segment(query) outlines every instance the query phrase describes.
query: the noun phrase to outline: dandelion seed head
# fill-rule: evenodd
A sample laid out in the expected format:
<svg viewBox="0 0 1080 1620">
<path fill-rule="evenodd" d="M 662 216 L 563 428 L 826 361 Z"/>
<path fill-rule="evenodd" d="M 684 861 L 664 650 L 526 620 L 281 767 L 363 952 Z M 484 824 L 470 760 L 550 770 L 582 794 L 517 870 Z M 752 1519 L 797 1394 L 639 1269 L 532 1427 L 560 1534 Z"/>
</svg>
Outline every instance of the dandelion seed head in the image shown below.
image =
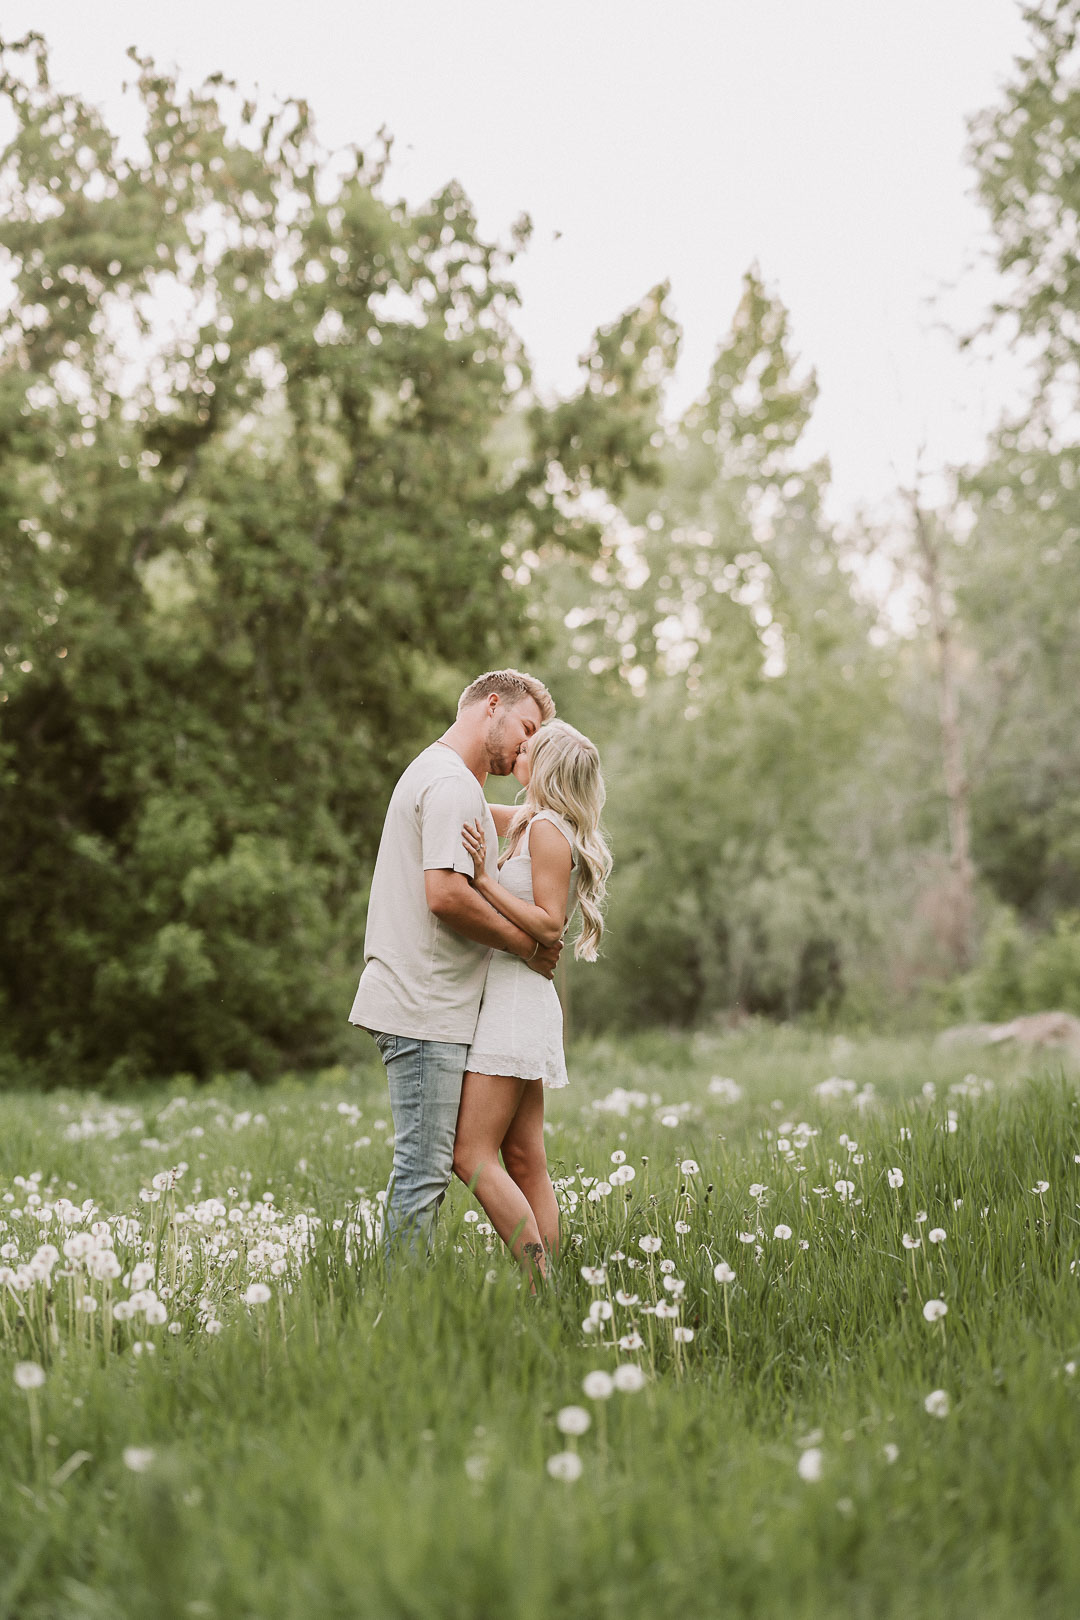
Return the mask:
<svg viewBox="0 0 1080 1620">
<path fill-rule="evenodd" d="M 582 1385 L 583 1391 L 587 1398 L 594 1400 L 607 1400 L 615 1390 L 614 1378 L 606 1370 L 596 1369 L 586 1375 Z"/>
<path fill-rule="evenodd" d="M 714 1276 L 715 1280 L 723 1285 L 728 1285 L 732 1283 L 736 1280 L 736 1274 L 732 1268 L 724 1261 L 719 1261 L 714 1268 Z"/>
<path fill-rule="evenodd" d="M 797 1468 L 798 1475 L 804 1482 L 813 1483 L 820 1481 L 823 1472 L 824 1460 L 824 1452 L 818 1447 L 814 1446 L 803 1451 L 798 1459 Z"/>
<path fill-rule="evenodd" d="M 773 1235 L 775 1239 L 783 1241 L 789 1240 L 793 1234 L 791 1228 L 785 1224 L 782 1223 L 775 1226 Z"/>
<path fill-rule="evenodd" d="M 134 1473 L 144 1473 L 152 1466 L 155 1456 L 153 1448 L 130 1446 L 125 1448 L 122 1455 L 124 1466 Z"/>
<path fill-rule="evenodd" d="M 44 1370 L 38 1363 L 31 1361 L 20 1361 L 15 1364 L 13 1375 L 16 1386 L 21 1390 L 30 1391 L 42 1387 L 46 1381 L 46 1375 Z"/>
<path fill-rule="evenodd" d="M 924 1398 L 924 1408 L 928 1414 L 939 1419 L 944 1419 L 949 1415 L 950 1407 L 950 1399 L 948 1393 L 942 1389 L 936 1389 Z"/>
<path fill-rule="evenodd" d="M 560 1432 L 566 1436 L 577 1437 L 585 1434 L 591 1425 L 591 1417 L 587 1409 L 580 1406 L 571 1405 L 561 1409 L 556 1416 L 556 1424 Z"/>
<path fill-rule="evenodd" d="M 622 1363 L 615 1367 L 612 1376 L 615 1389 L 621 1393 L 638 1393 L 644 1388 L 646 1381 L 646 1376 L 642 1369 L 635 1363 Z M 638 1335 L 631 1335 L 639 1341 L 634 1348 L 642 1348 L 642 1342 Z"/>
<path fill-rule="evenodd" d="M 582 1473 L 582 1460 L 575 1452 L 565 1451 L 554 1454 L 547 1459 L 546 1470 L 550 1477 L 561 1482 L 570 1483 L 577 1481 Z"/>
<path fill-rule="evenodd" d="M 927 1322 L 932 1323 L 939 1321 L 947 1314 L 948 1308 L 946 1302 L 940 1299 L 930 1299 L 923 1305 L 923 1316 Z"/>
</svg>

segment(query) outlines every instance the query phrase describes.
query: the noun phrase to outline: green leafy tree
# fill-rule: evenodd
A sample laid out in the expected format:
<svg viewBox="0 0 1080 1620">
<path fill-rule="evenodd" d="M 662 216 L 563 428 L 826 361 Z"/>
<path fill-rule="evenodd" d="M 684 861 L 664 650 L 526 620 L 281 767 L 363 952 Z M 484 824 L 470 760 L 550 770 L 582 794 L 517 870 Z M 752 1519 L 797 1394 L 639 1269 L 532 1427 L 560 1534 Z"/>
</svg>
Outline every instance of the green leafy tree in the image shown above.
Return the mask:
<svg viewBox="0 0 1080 1620">
<path fill-rule="evenodd" d="M 529 368 L 512 327 L 511 258 L 529 234 L 523 221 L 508 249 L 482 240 L 466 195 L 455 183 L 415 210 L 386 197 L 387 142 L 331 160 L 320 148 L 302 102 L 262 110 L 219 77 L 187 94 L 149 62 L 136 59 L 143 143 L 127 153 L 93 110 L 50 85 L 44 44 L 34 36 L 4 51 L 0 87 L 15 133 L 0 159 L 9 299 L 0 321 L 0 815 L 0 981 L 5 1038 L 15 1059 L 58 1078 L 311 1064 L 333 1053 L 359 960 L 367 877 L 390 784 L 406 758 L 441 724 L 466 675 L 537 648 L 518 576 L 531 547 L 594 548 L 599 528 L 575 494 L 645 475 L 651 450 L 636 425 L 648 403 L 653 352 L 668 340 L 667 320 L 655 299 L 615 343 L 597 337 L 604 386 L 553 412 L 533 411 L 523 454 L 507 467 L 498 436 L 520 412 Z"/>
<path fill-rule="evenodd" d="M 842 549 L 822 512 L 828 468 L 807 462 L 800 444 L 817 388 L 792 357 L 787 311 L 751 271 L 729 335 L 720 349 L 705 392 L 664 439 L 659 486 L 632 485 L 621 503 L 623 518 L 591 572 L 592 597 L 568 613 L 569 654 L 600 683 L 618 676 L 624 684 L 621 704 L 607 698 L 598 713 L 612 788 L 608 814 L 617 856 L 607 952 L 582 1011 L 595 1022 L 689 1020 L 733 1006 L 785 1014 L 838 1002 L 857 936 L 854 889 L 860 860 L 873 861 L 873 832 L 853 838 L 847 783 L 886 700 L 867 633 L 873 617 L 854 600 Z"/>
<path fill-rule="evenodd" d="M 975 121 L 973 151 L 981 195 L 995 233 L 998 263 L 1010 290 L 995 312 L 1038 348 L 1040 389 L 1026 417 L 1003 425 L 983 466 L 970 472 L 960 486 L 975 520 L 957 561 L 956 596 L 973 665 L 967 693 L 976 729 L 973 777 L 973 829 L 976 860 L 991 889 L 1030 923 L 1046 924 L 1059 911 L 1080 905 L 1080 635 L 1080 458 L 1074 428 L 1080 361 L 1080 7 L 1075 0 L 1055 0 L 1024 9 L 1031 40 L 999 102 Z"/>
</svg>

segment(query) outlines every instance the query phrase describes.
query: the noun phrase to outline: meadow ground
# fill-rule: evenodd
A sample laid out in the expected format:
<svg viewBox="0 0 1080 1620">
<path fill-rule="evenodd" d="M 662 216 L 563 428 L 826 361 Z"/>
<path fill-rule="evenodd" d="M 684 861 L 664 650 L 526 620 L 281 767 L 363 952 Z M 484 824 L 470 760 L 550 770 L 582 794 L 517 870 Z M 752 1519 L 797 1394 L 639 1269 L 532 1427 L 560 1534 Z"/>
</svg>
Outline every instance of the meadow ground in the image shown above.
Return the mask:
<svg viewBox="0 0 1080 1620">
<path fill-rule="evenodd" d="M 532 1299 L 460 1186 L 444 1204 L 435 1261 L 385 1277 L 372 1234 L 392 1147 L 383 1071 L 359 1035 L 357 1068 L 258 1090 L 238 1081 L 149 1091 L 121 1102 L 76 1093 L 0 1095 L 0 1620 L 332 1617 L 505 1620 L 624 1616 L 1066 1617 L 1080 1609 L 1080 1114 L 1075 1086 L 1050 1067 L 1027 1074 L 1001 1053 L 935 1055 L 928 1040 L 842 1040 L 784 1029 L 720 1036 L 669 1035 L 579 1045 L 571 1055 L 572 1088 L 549 1099 L 549 1149 L 564 1208 L 564 1251 L 551 1288 Z"/>
</svg>

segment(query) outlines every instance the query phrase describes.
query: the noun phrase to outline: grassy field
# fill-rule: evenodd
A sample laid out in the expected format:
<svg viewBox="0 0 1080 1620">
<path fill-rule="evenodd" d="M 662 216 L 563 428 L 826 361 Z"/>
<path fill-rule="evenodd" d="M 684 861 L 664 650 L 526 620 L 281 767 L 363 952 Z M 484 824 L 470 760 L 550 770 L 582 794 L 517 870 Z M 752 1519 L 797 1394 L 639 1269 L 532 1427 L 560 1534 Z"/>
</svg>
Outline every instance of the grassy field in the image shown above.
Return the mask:
<svg viewBox="0 0 1080 1620">
<path fill-rule="evenodd" d="M 550 1289 L 532 1299 L 460 1186 L 444 1204 L 435 1262 L 385 1279 L 373 1238 L 392 1130 L 381 1069 L 358 1037 L 358 1068 L 261 1090 L 225 1081 L 207 1090 L 164 1088 L 118 1102 L 77 1094 L 0 1096 L 0 1620 L 196 1616 L 547 1620 L 556 1617 L 1076 1616 L 1080 1599 L 1080 1115 L 1075 1087 L 1050 1067 L 1029 1075 L 1000 1053 L 935 1055 L 927 1040 L 844 1041 L 787 1030 L 718 1037 L 660 1036 L 579 1046 L 571 1055 L 572 1088 L 550 1099 L 549 1149 L 564 1206 L 564 1253 Z"/>
</svg>

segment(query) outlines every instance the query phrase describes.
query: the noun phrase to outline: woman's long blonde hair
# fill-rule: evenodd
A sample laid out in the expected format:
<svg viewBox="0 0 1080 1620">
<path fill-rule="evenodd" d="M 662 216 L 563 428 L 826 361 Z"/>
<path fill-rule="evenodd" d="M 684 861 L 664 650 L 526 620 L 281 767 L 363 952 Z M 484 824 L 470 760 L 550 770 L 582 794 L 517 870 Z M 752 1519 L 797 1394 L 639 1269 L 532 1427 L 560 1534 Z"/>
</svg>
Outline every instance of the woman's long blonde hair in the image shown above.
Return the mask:
<svg viewBox="0 0 1080 1620">
<path fill-rule="evenodd" d="M 597 748 L 589 739 L 566 722 L 556 719 L 542 726 L 535 736 L 530 757 L 530 779 L 523 802 L 516 810 L 507 829 L 505 861 L 516 850 L 539 809 L 550 809 L 567 821 L 573 831 L 578 873 L 577 897 L 583 923 L 575 945 L 575 957 L 595 961 L 604 927 L 602 908 L 612 858 L 599 822 L 606 795 Z"/>
</svg>

